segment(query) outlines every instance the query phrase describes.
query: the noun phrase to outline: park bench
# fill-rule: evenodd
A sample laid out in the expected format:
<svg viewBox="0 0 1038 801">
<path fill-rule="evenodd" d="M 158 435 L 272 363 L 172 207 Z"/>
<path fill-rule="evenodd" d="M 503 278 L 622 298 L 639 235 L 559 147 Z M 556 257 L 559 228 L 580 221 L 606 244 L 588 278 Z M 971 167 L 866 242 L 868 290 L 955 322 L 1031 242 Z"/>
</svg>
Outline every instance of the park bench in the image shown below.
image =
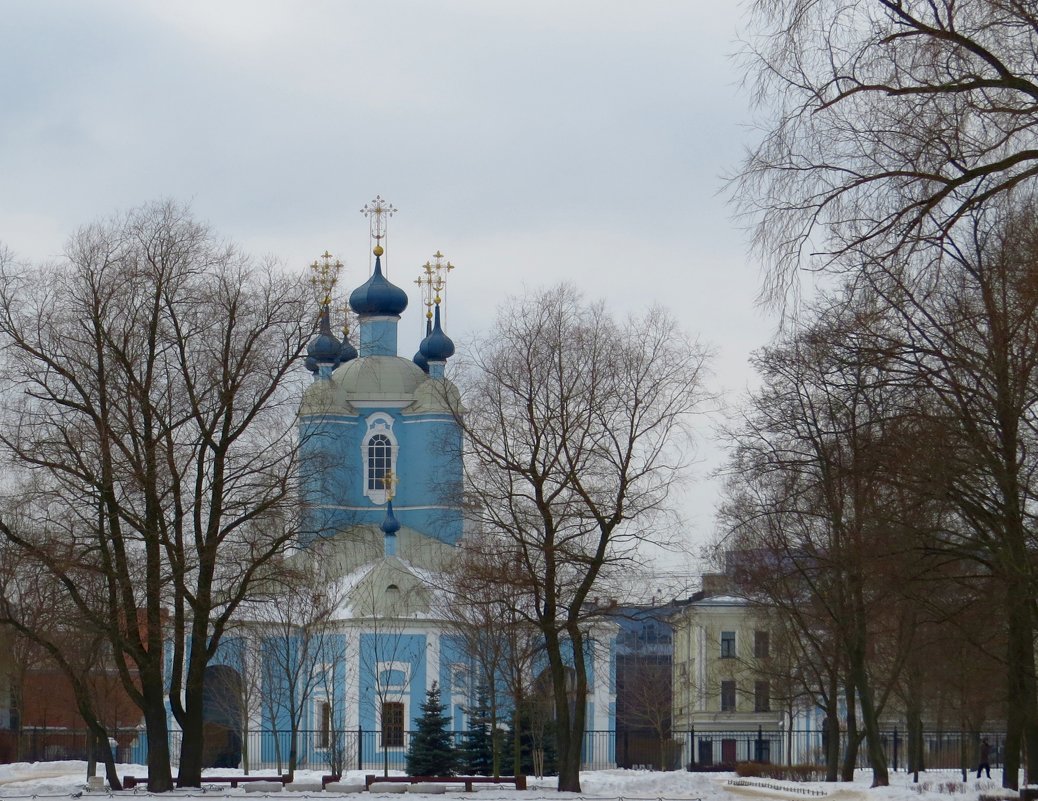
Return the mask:
<svg viewBox="0 0 1038 801">
<path fill-rule="evenodd" d="M 288 781 L 288 776 L 272 776 L 241 775 L 237 776 L 202 776 L 202 784 L 228 783 L 233 788 L 237 788 L 240 783 L 265 781 L 272 782 L 281 782 L 284 786 Z M 122 780 L 123 789 L 133 789 L 139 786 L 147 786 L 147 777 L 124 776 Z"/>
<path fill-rule="evenodd" d="M 514 784 L 517 790 L 527 790 L 526 775 L 494 777 L 486 776 L 448 776 L 444 777 L 432 776 L 395 776 L 387 777 L 368 774 L 365 777 L 365 784 L 369 789 L 374 782 L 391 782 L 415 784 L 420 783 L 435 783 L 439 784 L 456 783 L 463 783 L 467 792 L 473 792 L 473 785 L 478 783 L 495 784 Z"/>
</svg>

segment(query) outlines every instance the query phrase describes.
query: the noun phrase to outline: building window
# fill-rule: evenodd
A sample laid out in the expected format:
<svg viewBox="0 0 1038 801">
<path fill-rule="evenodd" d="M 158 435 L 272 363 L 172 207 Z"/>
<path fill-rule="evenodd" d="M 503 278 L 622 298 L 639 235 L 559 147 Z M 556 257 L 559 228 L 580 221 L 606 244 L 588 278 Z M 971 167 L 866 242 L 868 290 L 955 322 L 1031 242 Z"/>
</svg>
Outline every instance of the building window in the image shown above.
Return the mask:
<svg viewBox="0 0 1038 801">
<path fill-rule="evenodd" d="M 768 681 L 758 681 L 755 683 L 754 702 L 754 706 L 755 712 L 770 712 L 770 689 Z"/>
<path fill-rule="evenodd" d="M 755 658 L 761 659 L 769 657 L 769 633 L 766 631 L 755 631 L 754 636 L 754 654 Z"/>
<path fill-rule="evenodd" d="M 384 504 L 389 494 L 387 485 L 388 481 L 396 478 L 394 468 L 399 456 L 398 444 L 393 432 L 393 418 L 386 413 L 378 412 L 367 418 L 367 429 L 361 440 L 360 454 L 363 470 L 362 487 L 365 495 L 375 504 Z"/>
<path fill-rule="evenodd" d="M 399 702 L 383 702 L 381 715 L 382 727 L 382 747 L 404 747 L 404 704 Z"/>
<path fill-rule="evenodd" d="M 329 702 L 325 701 L 321 701 L 318 706 L 318 748 L 329 748 L 331 739 L 331 706 Z"/>
<path fill-rule="evenodd" d="M 736 655 L 735 640 L 735 631 L 721 631 L 721 643 L 720 658 L 734 658 Z"/>
<path fill-rule="evenodd" d="M 385 476 L 389 473 L 392 467 L 392 445 L 388 437 L 383 434 L 376 434 L 368 440 L 367 456 L 368 464 L 368 491 L 375 491 L 385 490 L 384 481 Z"/>
<path fill-rule="evenodd" d="M 736 707 L 736 686 L 735 681 L 721 681 L 721 712 L 734 712 Z"/>
</svg>

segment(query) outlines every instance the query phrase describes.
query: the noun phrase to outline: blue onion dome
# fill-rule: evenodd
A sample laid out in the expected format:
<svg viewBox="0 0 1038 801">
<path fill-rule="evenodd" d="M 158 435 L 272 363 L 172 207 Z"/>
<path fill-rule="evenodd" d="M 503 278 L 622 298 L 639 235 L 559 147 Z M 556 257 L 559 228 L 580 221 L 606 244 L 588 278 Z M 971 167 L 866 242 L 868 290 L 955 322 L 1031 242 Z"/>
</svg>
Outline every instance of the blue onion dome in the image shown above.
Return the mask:
<svg viewBox="0 0 1038 801">
<path fill-rule="evenodd" d="M 322 308 L 319 320 L 319 330 L 317 336 L 312 339 L 307 347 L 307 358 L 304 363 L 308 370 L 316 373 L 321 364 L 329 364 L 333 366 L 338 362 L 341 346 L 339 340 L 332 334 L 329 316 L 329 308 L 326 303 Z"/>
<path fill-rule="evenodd" d="M 400 530 L 401 526 L 400 522 L 395 518 L 392 507 L 392 500 L 387 501 L 386 516 L 380 526 L 381 529 L 385 535 L 394 535 Z"/>
<path fill-rule="evenodd" d="M 397 316 L 405 310 L 408 304 L 407 295 L 403 290 L 389 282 L 382 274 L 380 258 L 383 251 L 380 245 L 374 248 L 376 259 L 374 270 L 369 280 L 352 292 L 349 302 L 350 306 L 358 315 L 379 316 Z"/>
<path fill-rule="evenodd" d="M 414 356 L 412 360 L 415 364 L 421 368 L 425 373 L 429 374 L 429 368 L 428 359 L 422 354 L 420 348 Z M 426 337 L 428 337 L 432 329 L 432 320 L 427 318 L 426 323 Z"/>
<path fill-rule="evenodd" d="M 348 362 L 358 357 L 358 352 L 348 338 L 348 331 L 344 327 L 342 342 L 337 362 L 340 365 Z"/>
<path fill-rule="evenodd" d="M 435 308 L 435 316 L 432 330 L 420 344 L 420 352 L 429 362 L 436 361 L 444 361 L 455 353 L 455 346 L 452 340 L 442 331 L 440 323 L 440 308 L 438 303 Z"/>
</svg>

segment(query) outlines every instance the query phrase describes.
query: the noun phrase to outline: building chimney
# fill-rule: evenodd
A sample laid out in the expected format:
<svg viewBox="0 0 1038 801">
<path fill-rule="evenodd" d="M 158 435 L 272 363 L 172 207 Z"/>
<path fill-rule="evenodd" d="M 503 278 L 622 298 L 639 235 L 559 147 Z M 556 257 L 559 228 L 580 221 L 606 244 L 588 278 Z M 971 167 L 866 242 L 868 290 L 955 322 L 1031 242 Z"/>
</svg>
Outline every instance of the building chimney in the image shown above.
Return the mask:
<svg viewBox="0 0 1038 801">
<path fill-rule="evenodd" d="M 708 597 L 727 594 L 731 593 L 731 581 L 730 577 L 724 574 L 716 573 L 702 575 L 702 589 L 704 596 Z"/>
</svg>

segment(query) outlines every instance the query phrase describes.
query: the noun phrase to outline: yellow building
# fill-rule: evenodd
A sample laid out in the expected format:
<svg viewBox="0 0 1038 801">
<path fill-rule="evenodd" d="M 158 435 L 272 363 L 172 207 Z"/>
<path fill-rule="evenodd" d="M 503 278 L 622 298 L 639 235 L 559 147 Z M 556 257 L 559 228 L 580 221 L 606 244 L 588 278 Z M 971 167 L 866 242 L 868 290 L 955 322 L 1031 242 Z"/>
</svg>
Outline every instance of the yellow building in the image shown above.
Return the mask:
<svg viewBox="0 0 1038 801">
<path fill-rule="evenodd" d="M 763 619 L 746 600 L 726 593 L 726 583 L 723 576 L 704 576 L 704 590 L 695 594 L 670 618 L 673 629 L 673 736 L 685 740 L 685 764 L 703 767 L 740 761 L 776 761 L 780 758 L 784 715 L 774 699 L 771 666 L 771 637 Z"/>
</svg>

